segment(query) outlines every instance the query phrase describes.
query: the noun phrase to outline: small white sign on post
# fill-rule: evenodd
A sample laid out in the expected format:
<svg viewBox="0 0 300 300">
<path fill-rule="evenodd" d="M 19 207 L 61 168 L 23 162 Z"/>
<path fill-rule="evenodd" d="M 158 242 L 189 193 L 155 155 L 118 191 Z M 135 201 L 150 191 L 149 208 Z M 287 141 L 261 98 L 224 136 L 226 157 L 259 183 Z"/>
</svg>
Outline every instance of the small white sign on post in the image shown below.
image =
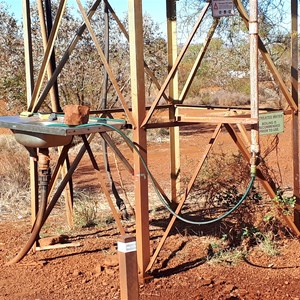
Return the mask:
<svg viewBox="0 0 300 300">
<path fill-rule="evenodd" d="M 212 0 L 212 4 L 211 2 L 212 7 L 212 11 L 213 17 L 217 17 L 216 18 L 220 17 L 229 16 L 233 16 L 234 14 L 234 5 L 233 0 Z"/>
<path fill-rule="evenodd" d="M 265 113 L 261 113 L 259 116 L 259 132 L 261 135 L 276 134 L 284 132 L 284 115 L 283 110 L 279 112 Z"/>
</svg>

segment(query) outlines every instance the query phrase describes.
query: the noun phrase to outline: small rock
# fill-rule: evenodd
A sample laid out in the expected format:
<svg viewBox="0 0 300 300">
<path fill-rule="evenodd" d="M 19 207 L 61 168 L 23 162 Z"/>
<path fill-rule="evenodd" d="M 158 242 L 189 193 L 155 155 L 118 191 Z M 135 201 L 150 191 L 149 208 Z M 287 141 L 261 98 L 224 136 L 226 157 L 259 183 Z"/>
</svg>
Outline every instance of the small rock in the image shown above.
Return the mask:
<svg viewBox="0 0 300 300">
<path fill-rule="evenodd" d="M 89 112 L 90 108 L 88 106 L 78 105 L 65 105 L 63 109 L 65 114 L 64 119 L 64 123 L 68 125 L 75 125 L 85 124 L 88 122 L 89 116 Z"/>
<path fill-rule="evenodd" d="M 287 281 L 283 282 L 286 284 L 284 285 L 289 285 L 289 282 Z"/>
<path fill-rule="evenodd" d="M 203 287 L 204 286 L 207 286 L 211 284 L 212 282 L 212 280 L 208 279 L 203 279 L 201 283 Z"/>
<path fill-rule="evenodd" d="M 111 275 L 113 275 L 115 272 L 115 270 L 110 268 L 106 268 L 105 270 L 106 274 Z"/>
<path fill-rule="evenodd" d="M 90 280 L 86 278 L 82 280 L 82 284 L 88 283 L 89 281 Z"/>
<path fill-rule="evenodd" d="M 223 280 L 217 280 L 213 283 L 215 283 L 215 285 L 221 285 L 225 284 L 225 281 Z"/>
<path fill-rule="evenodd" d="M 105 267 L 102 265 L 98 264 L 95 268 L 95 273 L 98 274 L 102 273 L 104 271 Z"/>
<path fill-rule="evenodd" d="M 43 247 L 57 244 L 62 243 L 66 241 L 68 237 L 64 235 L 60 235 L 60 236 L 49 237 L 40 239 L 38 241 L 40 247 Z"/>
<path fill-rule="evenodd" d="M 237 288 L 233 285 L 231 284 L 229 284 L 225 286 L 223 291 L 225 294 L 229 294 L 234 290 Z"/>
<path fill-rule="evenodd" d="M 105 258 L 104 262 L 103 263 L 104 266 L 109 267 L 115 267 L 119 265 L 119 263 L 117 255 L 112 255 L 112 256 Z"/>
<path fill-rule="evenodd" d="M 74 270 L 73 272 L 73 276 L 78 276 L 82 275 L 82 272 L 78 270 Z"/>
<path fill-rule="evenodd" d="M 238 292 L 241 297 L 243 297 L 248 294 L 248 291 L 244 289 L 239 289 Z"/>
<path fill-rule="evenodd" d="M 153 282 L 155 284 L 161 281 L 160 280 L 159 278 L 155 278 L 154 277 Z"/>
</svg>

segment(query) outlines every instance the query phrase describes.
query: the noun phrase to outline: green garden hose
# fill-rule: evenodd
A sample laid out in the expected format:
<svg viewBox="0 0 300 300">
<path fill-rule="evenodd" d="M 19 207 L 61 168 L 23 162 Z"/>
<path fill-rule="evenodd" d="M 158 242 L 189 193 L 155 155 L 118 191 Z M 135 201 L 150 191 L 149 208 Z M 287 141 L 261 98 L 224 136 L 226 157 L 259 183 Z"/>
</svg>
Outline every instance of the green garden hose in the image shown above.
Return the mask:
<svg viewBox="0 0 300 300">
<path fill-rule="evenodd" d="M 256 170 L 255 166 L 251 166 L 251 178 L 249 183 L 245 192 L 241 198 L 232 208 L 227 211 L 222 215 L 216 218 L 210 220 L 204 221 L 193 221 L 185 218 L 175 213 L 168 203 L 164 198 L 155 184 L 155 180 L 148 167 L 139 150 L 131 140 L 120 130 L 116 128 L 112 125 L 108 124 L 105 122 L 100 122 L 104 119 L 95 118 L 97 122 L 93 123 L 78 125 L 77 128 L 91 126 L 97 126 L 101 125 L 110 129 L 118 133 L 133 149 L 137 153 L 140 158 L 143 165 L 146 171 L 149 176 L 154 187 L 156 193 L 162 203 L 167 210 L 174 216 L 180 220 L 186 223 L 196 225 L 206 225 L 214 223 L 219 221 L 225 218 L 237 209 L 247 197 L 254 183 L 255 179 L 255 170 Z M 49 124 L 46 126 L 69 127 L 68 125 L 64 124 Z M 115 121 L 119 121 L 114 119 L 113 119 Z"/>
</svg>

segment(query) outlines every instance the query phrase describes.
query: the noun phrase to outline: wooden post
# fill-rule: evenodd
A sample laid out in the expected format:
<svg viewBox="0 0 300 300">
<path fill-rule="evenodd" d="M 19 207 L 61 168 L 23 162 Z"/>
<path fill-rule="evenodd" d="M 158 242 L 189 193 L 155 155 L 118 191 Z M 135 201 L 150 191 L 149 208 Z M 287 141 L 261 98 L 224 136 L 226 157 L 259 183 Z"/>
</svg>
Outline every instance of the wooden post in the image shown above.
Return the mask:
<svg viewBox="0 0 300 300">
<path fill-rule="evenodd" d="M 298 65 L 299 60 L 298 57 L 299 46 L 298 39 L 298 1 L 291 0 L 291 57 L 291 74 L 292 92 L 292 96 L 294 101 L 298 108 L 292 115 L 292 131 L 293 147 L 292 151 L 293 159 L 293 195 L 295 195 L 297 199 L 297 204 L 300 205 L 299 177 L 299 103 L 298 80 L 299 80 Z M 300 229 L 300 209 L 295 209 L 294 214 L 294 222 L 298 229 Z"/>
<path fill-rule="evenodd" d="M 136 241 L 134 237 L 124 235 L 119 239 L 118 244 L 119 271 L 120 283 L 120 294 L 121 292 L 120 300 L 139 300 L 139 288 L 138 277 L 137 258 L 136 245 Z"/>
<path fill-rule="evenodd" d="M 180 190 L 180 146 L 179 131 L 179 127 L 170 127 L 170 144 L 171 166 L 171 198 L 172 202 L 177 203 L 178 201 L 178 194 Z M 176 61 L 177 55 L 177 21 L 176 4 L 176 0 L 166 0 L 167 8 L 167 22 L 168 44 L 168 71 L 170 71 Z M 173 104 L 169 110 L 169 119 L 174 122 L 175 118 L 175 109 L 174 105 L 178 100 L 178 72 L 176 72 L 174 76 L 170 81 L 169 88 L 169 101 Z"/>
<path fill-rule="evenodd" d="M 147 145 L 146 130 L 140 126 L 146 115 L 145 100 L 144 58 L 144 52 L 142 12 L 142 1 L 138 0 L 128 0 L 128 14 L 130 49 L 130 61 L 131 83 L 132 111 L 136 126 L 133 130 L 133 141 L 139 148 L 141 154 L 147 163 Z M 149 218 L 148 209 L 149 209 L 148 196 L 148 179 L 146 171 L 139 156 L 134 151 L 134 183 L 136 210 L 136 228 L 137 250 L 137 257 L 140 276 L 142 280 L 145 278 L 146 269 L 150 260 Z"/>
</svg>

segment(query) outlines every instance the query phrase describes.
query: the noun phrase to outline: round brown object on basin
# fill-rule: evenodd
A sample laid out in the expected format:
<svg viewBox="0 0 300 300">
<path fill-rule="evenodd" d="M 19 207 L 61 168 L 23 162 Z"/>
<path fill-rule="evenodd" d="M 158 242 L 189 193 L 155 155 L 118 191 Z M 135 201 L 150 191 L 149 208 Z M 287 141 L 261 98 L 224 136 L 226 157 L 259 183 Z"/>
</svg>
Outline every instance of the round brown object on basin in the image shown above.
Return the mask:
<svg viewBox="0 0 300 300">
<path fill-rule="evenodd" d="M 90 108 L 88 106 L 78 105 L 67 105 L 63 108 L 65 116 L 64 117 L 64 123 L 70 126 L 75 126 L 88 123 L 89 117 L 89 112 Z"/>
</svg>

